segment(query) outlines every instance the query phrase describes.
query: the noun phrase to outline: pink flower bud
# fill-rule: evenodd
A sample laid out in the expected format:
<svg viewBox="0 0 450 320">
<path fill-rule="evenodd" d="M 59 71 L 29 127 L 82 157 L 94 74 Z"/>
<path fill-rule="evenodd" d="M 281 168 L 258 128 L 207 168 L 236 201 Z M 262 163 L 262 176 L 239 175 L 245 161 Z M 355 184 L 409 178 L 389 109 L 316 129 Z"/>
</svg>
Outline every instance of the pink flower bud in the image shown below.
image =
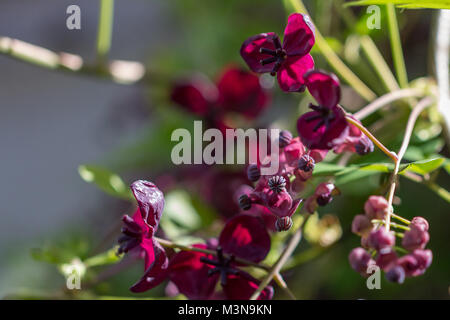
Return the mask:
<svg viewBox="0 0 450 320">
<path fill-rule="evenodd" d="M 384 270 L 388 270 L 395 264 L 398 257 L 395 251 L 391 247 L 387 247 L 380 250 L 376 258 L 376 263 L 380 268 Z"/>
<path fill-rule="evenodd" d="M 429 227 L 429 223 L 428 222 L 425 218 L 421 217 L 414 217 L 411 222 L 411 224 L 421 228 L 422 230 L 427 231 L 428 231 Z"/>
<path fill-rule="evenodd" d="M 370 246 L 378 251 L 384 248 L 388 247 L 392 247 L 395 243 L 395 236 L 393 232 L 387 232 L 385 228 L 383 227 L 373 231 L 369 234 L 368 243 Z"/>
<path fill-rule="evenodd" d="M 363 215 L 360 214 L 355 216 L 352 223 L 352 232 L 356 234 L 362 236 L 360 235 L 368 234 L 371 230 L 373 226 L 369 219 L 368 220 L 367 216 Z"/>
<path fill-rule="evenodd" d="M 349 255 L 349 261 L 352 268 L 356 271 L 360 273 L 365 273 L 371 261 L 371 255 L 364 249 L 360 247 L 357 247 L 352 250 Z"/>
<path fill-rule="evenodd" d="M 389 204 L 385 198 L 381 196 L 370 196 L 368 200 L 365 202 L 364 209 L 366 214 L 370 220 L 375 219 L 382 219 L 386 216 L 388 209 Z"/>
<path fill-rule="evenodd" d="M 423 224 L 418 227 L 415 225 L 411 224 L 410 227 L 411 229 L 408 231 L 406 231 L 402 240 L 402 246 L 406 249 L 410 251 L 412 251 L 416 249 L 422 249 L 425 247 L 429 240 L 429 234 L 428 232 L 423 230 Z"/>
</svg>

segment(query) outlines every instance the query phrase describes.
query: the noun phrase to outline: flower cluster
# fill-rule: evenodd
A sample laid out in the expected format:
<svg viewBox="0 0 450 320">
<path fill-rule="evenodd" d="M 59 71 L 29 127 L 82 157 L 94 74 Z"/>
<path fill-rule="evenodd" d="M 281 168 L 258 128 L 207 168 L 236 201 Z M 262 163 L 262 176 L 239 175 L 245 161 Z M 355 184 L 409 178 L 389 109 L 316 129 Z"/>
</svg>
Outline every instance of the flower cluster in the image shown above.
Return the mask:
<svg viewBox="0 0 450 320">
<path fill-rule="evenodd" d="M 389 213 L 389 205 L 386 199 L 380 196 L 370 196 L 364 205 L 365 214 L 355 216 L 352 223 L 352 232 L 361 236 L 361 247 L 354 248 L 349 255 L 349 260 L 353 269 L 363 275 L 367 274 L 367 268 L 372 265 L 376 265 L 385 272 L 386 279 L 392 282 L 403 283 L 405 277 L 414 277 L 423 274 L 431 264 L 432 260 L 432 253 L 430 249 L 424 249 L 429 240 L 429 235 L 428 231 L 429 227 L 427 220 L 421 217 L 414 217 L 410 223 L 406 226 L 391 222 L 391 226 L 400 230 L 407 230 L 403 233 L 389 231 L 383 226 L 384 220 Z M 404 249 L 395 247 L 396 236 L 402 238 L 401 244 Z M 401 257 L 399 253 L 404 251 L 409 252 Z"/>
<path fill-rule="evenodd" d="M 290 132 L 284 130 L 280 132 L 279 141 L 279 153 L 270 155 L 259 164 L 252 164 L 247 167 L 247 171 L 248 179 L 256 184 L 254 188 L 246 188 L 245 192 L 239 198 L 239 205 L 244 210 L 249 210 L 255 208 L 263 214 L 268 212 L 272 214 L 276 217 L 275 225 L 268 227 L 273 227 L 278 231 L 287 231 L 292 225 L 292 216 L 302 201 L 302 199 L 296 196 L 304 190 L 307 181 L 311 178 L 315 163 L 322 161 L 328 150 L 310 149 L 308 151 L 298 136 L 294 138 Z M 261 168 L 270 164 L 272 161 L 278 161 L 279 168 L 277 173 L 272 175 L 261 175 Z M 321 184 L 317 190 L 318 195 L 323 193 Z M 330 194 L 328 202 L 322 201 L 321 206 L 329 203 L 332 199 Z M 308 199 L 309 202 L 319 198 L 314 196 Z M 325 185 L 331 185 L 330 190 L 335 190 L 334 185 L 330 183 Z"/>
<path fill-rule="evenodd" d="M 133 292 L 143 292 L 149 290 L 167 280 L 171 280 L 170 287 L 192 299 L 224 298 L 229 299 L 248 299 L 258 287 L 260 282 L 248 273 L 240 269 L 243 263 L 236 259 L 243 258 L 247 262 L 256 263 L 261 262 L 267 255 L 270 249 L 271 240 L 263 221 L 259 218 L 248 215 L 238 215 L 228 221 L 220 234 L 219 238 L 208 239 L 205 244 L 201 243 L 195 244 L 194 248 L 216 251 L 216 255 L 192 250 L 175 253 L 166 251 L 154 237 L 164 208 L 164 195 L 151 181 L 138 180 L 130 186 L 138 204 L 138 208 L 132 217 L 125 215 L 123 221 L 122 235 L 119 239 L 119 245 L 118 254 L 126 253 L 134 258 L 144 258 L 144 274 L 140 280 L 129 289 Z M 267 286 L 260 295 L 258 299 L 271 299 L 273 295 L 273 287 Z M 222 292 L 215 292 L 216 285 L 220 278 Z"/>
<path fill-rule="evenodd" d="M 241 115 L 248 119 L 255 119 L 267 107 L 270 97 L 266 90 L 261 85 L 258 76 L 235 67 L 228 67 L 223 72 L 216 84 L 212 83 L 206 76 L 198 75 L 186 80 L 181 80 L 174 84 L 171 94 L 171 100 L 188 111 L 196 115 L 203 117 L 210 127 L 216 128 L 223 131 L 229 127 L 226 117 L 231 113 L 236 113 Z"/>
</svg>

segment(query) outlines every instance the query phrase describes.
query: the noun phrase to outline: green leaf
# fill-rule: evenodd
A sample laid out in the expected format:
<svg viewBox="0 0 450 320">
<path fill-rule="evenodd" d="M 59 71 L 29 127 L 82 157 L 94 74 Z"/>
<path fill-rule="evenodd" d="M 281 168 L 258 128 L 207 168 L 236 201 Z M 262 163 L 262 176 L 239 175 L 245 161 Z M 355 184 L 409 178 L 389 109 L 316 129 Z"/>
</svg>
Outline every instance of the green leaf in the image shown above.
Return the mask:
<svg viewBox="0 0 450 320">
<path fill-rule="evenodd" d="M 112 172 L 107 169 L 97 166 L 89 165 L 81 165 L 78 169 L 79 174 L 83 180 L 89 183 L 92 183 L 99 187 L 100 189 L 109 194 L 116 197 L 128 200 L 133 199 L 132 193 L 128 187 L 120 177 L 120 176 Z"/>
<path fill-rule="evenodd" d="M 407 171 L 410 171 L 422 175 L 427 174 L 439 168 L 444 164 L 445 160 L 445 158 L 434 158 L 436 159 L 431 159 L 427 160 L 417 161 L 406 165 L 406 167 L 402 169 L 400 173 Z"/>
<path fill-rule="evenodd" d="M 360 1 L 354 1 L 346 4 L 345 6 L 361 6 L 374 5 L 393 4 L 401 8 L 407 8 L 411 9 L 416 8 L 421 8 L 444 9 L 450 9 L 450 0 L 362 0 Z"/>
</svg>

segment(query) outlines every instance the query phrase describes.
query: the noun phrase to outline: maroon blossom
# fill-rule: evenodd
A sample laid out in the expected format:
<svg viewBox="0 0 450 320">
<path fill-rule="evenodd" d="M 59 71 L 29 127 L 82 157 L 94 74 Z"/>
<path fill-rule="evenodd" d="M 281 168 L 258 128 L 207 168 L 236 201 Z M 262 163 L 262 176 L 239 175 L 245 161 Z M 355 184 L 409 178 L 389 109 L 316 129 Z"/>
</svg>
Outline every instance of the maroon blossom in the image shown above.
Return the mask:
<svg viewBox="0 0 450 320">
<path fill-rule="evenodd" d="M 371 231 L 369 235 L 368 242 L 370 246 L 371 247 L 378 251 L 384 248 L 388 247 L 392 247 L 395 243 L 395 237 L 394 233 L 390 231 L 389 232 L 383 227 L 381 227 L 376 230 Z"/>
<path fill-rule="evenodd" d="M 153 235 L 157 230 L 164 206 L 164 197 L 161 191 L 151 182 L 143 180 L 139 180 L 132 183 L 131 188 L 138 204 L 138 208 L 132 218 L 126 215 L 123 218 L 124 227 L 122 229 L 123 234 L 119 239 L 120 246 L 117 253 L 130 253 L 137 257 L 144 259 L 144 276 L 135 284 L 129 289 L 133 292 L 141 292 L 146 291 L 160 284 L 165 278 L 168 261 L 165 251 L 158 242 L 153 239 Z"/>
<path fill-rule="evenodd" d="M 262 221 L 258 218 L 247 215 L 238 215 L 228 221 L 221 233 L 216 247 L 199 244 L 195 247 L 213 250 L 217 250 L 217 257 L 205 253 L 189 251 L 183 251 L 176 254 L 170 261 L 169 277 L 181 293 L 185 295 L 190 299 L 208 299 L 213 297 L 215 285 L 220 280 L 224 295 L 226 299 L 243 300 L 248 299 L 259 286 L 259 281 L 239 268 L 240 264 L 235 261 L 236 256 L 255 263 L 262 261 L 270 251 L 270 237 Z M 258 299 L 271 299 L 273 295 L 273 287 L 267 286 L 260 295 Z"/>
<path fill-rule="evenodd" d="M 350 152 L 355 152 L 362 156 L 374 151 L 374 146 L 372 142 L 359 128 L 352 124 L 349 124 L 341 138 L 334 141 L 335 146 L 332 150 L 336 153 L 341 153 L 345 151 Z M 352 116 L 349 116 L 354 120 L 360 123 L 361 122 Z"/>
<path fill-rule="evenodd" d="M 294 13 L 289 16 L 287 25 L 284 34 L 283 44 L 281 44 L 279 36 L 272 32 L 258 34 L 247 39 L 242 45 L 240 51 L 242 57 L 252 71 L 259 73 L 265 73 L 270 72 L 273 77 L 276 73 L 279 85 L 282 90 L 288 92 L 304 91 L 304 83 L 303 74 L 314 67 L 314 62 L 312 57 L 309 53 L 315 42 L 314 27 L 308 16 L 298 13 Z"/>
<path fill-rule="evenodd" d="M 364 249 L 360 247 L 356 248 L 354 248 L 350 253 L 348 259 L 349 257 L 349 262 L 352 268 L 356 271 L 360 273 L 365 274 L 367 271 L 368 266 L 372 264 L 373 263 L 373 259 L 372 259 L 370 254 Z"/>
<path fill-rule="evenodd" d="M 268 104 L 270 98 L 266 90 L 264 90 L 260 84 L 258 76 L 235 67 L 229 67 L 224 70 L 216 85 L 210 81 L 204 76 L 195 76 L 187 80 L 179 81 L 175 83 L 172 89 L 171 96 L 172 101 L 189 111 L 204 118 L 208 123 L 209 126 L 223 130 L 228 128 L 225 119 L 230 112 L 238 113 L 249 119 L 256 118 L 265 108 Z"/>
<path fill-rule="evenodd" d="M 318 105 L 311 104 L 310 107 L 313 111 L 306 113 L 299 118 L 297 122 L 297 130 L 302 141 L 308 148 L 315 149 L 334 149 L 338 144 L 342 144 L 345 139 L 349 134 L 348 129 L 349 125 L 345 118 L 345 112 L 338 104 L 341 96 L 339 79 L 334 75 L 318 70 L 310 70 L 304 76 L 306 85 L 309 91 L 318 103 Z"/>
</svg>

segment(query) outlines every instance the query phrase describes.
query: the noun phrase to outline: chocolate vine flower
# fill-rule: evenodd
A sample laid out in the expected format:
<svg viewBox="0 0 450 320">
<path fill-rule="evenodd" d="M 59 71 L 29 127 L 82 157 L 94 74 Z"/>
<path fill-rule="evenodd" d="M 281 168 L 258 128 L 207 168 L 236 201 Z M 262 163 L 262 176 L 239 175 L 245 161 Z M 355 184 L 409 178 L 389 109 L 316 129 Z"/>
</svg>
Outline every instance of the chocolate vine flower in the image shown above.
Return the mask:
<svg viewBox="0 0 450 320">
<path fill-rule="evenodd" d="M 279 36 L 272 32 L 258 34 L 247 39 L 241 46 L 240 53 L 242 57 L 252 71 L 259 73 L 265 73 L 270 72 L 273 77 L 276 73 L 279 85 L 282 90 L 288 92 L 304 91 L 304 83 L 303 74 L 307 71 L 314 68 L 314 62 L 312 57 L 309 53 L 315 42 L 314 27 L 308 16 L 300 13 L 294 13 L 289 16 L 287 25 L 285 29 L 283 43 L 281 44 Z"/>
<path fill-rule="evenodd" d="M 186 81 L 180 81 L 174 85 L 171 94 L 171 100 L 187 110 L 206 119 L 210 127 L 221 129 L 227 129 L 224 118 L 231 112 L 238 113 L 249 119 L 256 118 L 265 108 L 268 104 L 270 97 L 266 91 L 260 84 L 258 76 L 246 71 L 233 67 L 229 67 L 223 71 L 216 85 L 203 76 L 196 76 Z"/>
<path fill-rule="evenodd" d="M 299 118 L 297 122 L 297 130 L 302 141 L 308 148 L 315 149 L 333 149 L 339 143 L 343 142 L 348 134 L 348 129 L 349 125 L 345 118 L 345 112 L 338 104 L 341 96 L 339 79 L 333 74 L 329 74 L 323 71 L 317 70 L 311 70 L 304 75 L 305 82 L 309 92 L 319 104 L 309 106 L 313 111 L 306 113 Z"/>
<path fill-rule="evenodd" d="M 164 197 L 162 192 L 151 182 L 143 180 L 139 180 L 131 183 L 131 189 L 138 204 L 138 208 L 132 218 L 127 215 L 122 218 L 124 225 L 122 231 L 123 235 L 118 239 L 120 246 L 117 253 L 131 253 L 136 257 L 144 259 L 145 275 L 129 289 L 133 292 L 142 292 L 150 289 L 162 282 L 165 278 L 165 274 L 168 264 L 168 260 L 164 250 L 152 237 L 157 230 L 164 206 Z"/>
<path fill-rule="evenodd" d="M 219 237 L 217 246 L 198 244 L 194 246 L 200 248 L 217 250 L 217 256 L 210 255 L 205 253 L 189 251 L 183 251 L 176 254 L 170 261 L 169 278 L 177 287 L 179 291 L 190 299 L 207 299 L 213 297 L 215 287 L 220 278 L 223 293 L 227 299 L 243 300 L 248 299 L 259 286 L 259 281 L 239 268 L 240 264 L 235 261 L 235 256 L 256 263 L 263 261 L 270 249 L 270 237 L 262 221 L 258 218 L 247 215 L 238 215 L 227 222 Z M 258 299 L 271 299 L 273 295 L 273 288 L 269 285 L 262 292 Z"/>
<path fill-rule="evenodd" d="M 371 262 L 380 268 L 385 271 L 386 280 L 400 284 L 404 282 L 405 277 L 413 277 L 422 275 L 431 264 L 432 260 L 432 251 L 424 249 L 429 239 L 429 235 L 428 231 L 429 227 L 428 221 L 422 217 L 414 217 L 409 225 L 400 228 L 406 230 L 403 235 L 398 232 L 387 231 L 384 225 L 380 224 L 386 217 L 389 207 L 388 201 L 383 196 L 370 196 L 364 206 L 365 215 L 356 215 L 353 220 L 352 227 L 352 232 L 361 236 L 361 243 L 364 248 L 356 248 L 349 254 L 349 260 L 352 268 L 359 272 L 369 265 L 369 257 L 375 256 L 375 261 Z M 396 236 L 400 236 L 402 241 L 402 247 L 411 253 L 399 256 L 405 250 L 400 250 L 394 246 L 395 244 Z M 394 223 L 393 228 L 399 228 L 398 224 Z"/>
</svg>

